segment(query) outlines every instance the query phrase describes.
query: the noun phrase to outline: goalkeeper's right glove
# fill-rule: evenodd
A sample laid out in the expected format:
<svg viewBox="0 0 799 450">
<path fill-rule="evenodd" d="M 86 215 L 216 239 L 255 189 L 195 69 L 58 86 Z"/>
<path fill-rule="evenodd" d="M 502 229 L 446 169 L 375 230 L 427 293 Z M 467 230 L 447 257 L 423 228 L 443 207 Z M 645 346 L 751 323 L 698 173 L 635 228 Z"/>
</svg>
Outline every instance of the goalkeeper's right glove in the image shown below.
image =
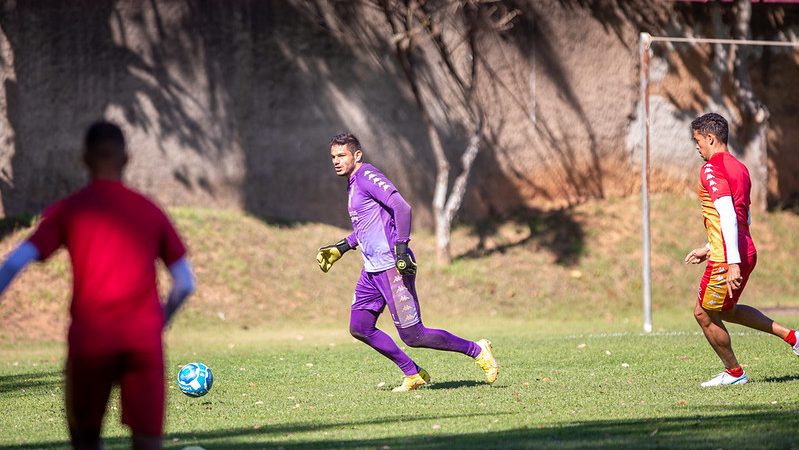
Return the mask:
<svg viewBox="0 0 799 450">
<path fill-rule="evenodd" d="M 317 261 L 321 270 L 326 273 L 329 271 L 333 264 L 343 256 L 343 254 L 353 248 L 349 244 L 346 239 L 342 239 L 342 240 L 332 245 L 321 247 L 317 255 Z"/>
<path fill-rule="evenodd" d="M 415 275 L 417 270 L 417 265 L 412 256 L 408 250 L 408 242 L 397 241 L 395 244 L 395 250 L 396 258 L 395 265 L 399 273 L 403 275 Z"/>
</svg>

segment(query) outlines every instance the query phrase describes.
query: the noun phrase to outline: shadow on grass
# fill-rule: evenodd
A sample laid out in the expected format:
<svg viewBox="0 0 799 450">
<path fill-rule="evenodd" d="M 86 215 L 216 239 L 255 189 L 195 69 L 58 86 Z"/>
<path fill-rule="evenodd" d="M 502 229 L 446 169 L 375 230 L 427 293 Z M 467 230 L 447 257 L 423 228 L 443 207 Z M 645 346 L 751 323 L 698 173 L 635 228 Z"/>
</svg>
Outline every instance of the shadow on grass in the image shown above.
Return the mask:
<svg viewBox="0 0 799 450">
<path fill-rule="evenodd" d="M 762 382 L 775 383 L 785 383 L 799 381 L 799 375 L 785 375 L 787 376 L 775 377 L 768 377 L 763 379 Z"/>
<path fill-rule="evenodd" d="M 286 434 L 348 428 L 357 426 L 425 420 L 454 419 L 475 415 L 426 417 L 412 416 L 389 417 L 372 421 L 338 422 L 323 424 L 299 423 L 257 428 L 233 428 L 202 432 L 172 433 L 165 438 L 165 448 L 182 448 L 188 445 L 200 445 L 208 450 L 233 448 L 247 450 L 267 448 L 302 449 L 352 448 L 475 449 L 547 448 L 564 449 L 669 448 L 689 449 L 696 448 L 792 448 L 799 444 L 799 436 L 795 431 L 799 425 L 799 414 L 795 414 L 797 405 L 793 404 L 778 408 L 726 415 L 668 417 L 631 420 L 599 420 L 496 431 L 457 434 L 446 432 L 446 422 L 441 430 L 402 437 L 351 439 L 343 440 L 308 438 L 286 440 Z M 38 448 L 51 449 L 65 447 L 65 442 L 44 442 L 12 447 L 4 446 L 0 449 L 21 448 Z M 123 448 L 128 440 L 117 438 L 106 440 L 108 448 Z M 484 414 L 496 418 L 497 414 Z"/>
<path fill-rule="evenodd" d="M 12 375 L 8 375 L 0 376 L 0 393 L 14 392 L 18 392 L 23 389 L 44 388 L 48 388 L 62 385 L 63 381 L 63 374 L 59 371 L 39 373 L 31 373 Z"/>
<path fill-rule="evenodd" d="M 572 266 L 579 262 L 579 258 L 583 255 L 585 244 L 585 233 L 581 225 L 574 216 L 573 210 L 569 208 L 547 211 L 531 208 L 527 208 L 514 214 L 506 220 L 489 219 L 473 225 L 472 233 L 478 236 L 479 240 L 477 247 L 458 256 L 454 259 L 466 259 L 482 257 L 497 253 L 502 254 L 512 248 L 532 244 L 547 250 L 554 255 L 556 264 L 564 266 Z M 499 235 L 499 226 L 508 222 L 512 223 L 519 227 L 526 228 L 525 232 L 526 236 L 514 241 L 500 243 L 489 248 L 487 242 Z"/>
<path fill-rule="evenodd" d="M 435 382 L 430 385 L 425 389 L 453 389 L 473 387 L 486 385 L 488 383 L 471 380 L 459 380 L 457 381 Z"/>
</svg>

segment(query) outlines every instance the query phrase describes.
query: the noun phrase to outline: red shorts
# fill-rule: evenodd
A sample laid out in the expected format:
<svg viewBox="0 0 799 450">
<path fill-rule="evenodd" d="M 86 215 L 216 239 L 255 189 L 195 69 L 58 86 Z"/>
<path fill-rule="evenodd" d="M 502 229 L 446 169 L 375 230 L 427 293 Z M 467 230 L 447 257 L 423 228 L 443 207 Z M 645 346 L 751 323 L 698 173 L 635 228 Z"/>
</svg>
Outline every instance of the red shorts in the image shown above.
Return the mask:
<svg viewBox="0 0 799 450">
<path fill-rule="evenodd" d="M 163 352 L 160 346 L 156 349 L 146 351 L 138 350 L 123 351 L 101 356 L 69 354 L 66 365 L 66 404 L 68 420 L 70 428 L 80 430 L 100 430 L 112 386 L 115 382 L 120 384 L 121 419 L 122 423 L 128 425 L 133 433 L 161 436 L 163 432 L 165 386 Z"/>
<path fill-rule="evenodd" d="M 698 298 L 698 302 L 703 309 L 711 311 L 726 311 L 732 309 L 737 303 L 744 290 L 750 276 L 756 265 L 757 257 L 756 253 L 744 257 L 739 266 L 741 271 L 742 281 L 740 288 L 733 291 L 732 298 L 728 294 L 728 288 L 726 282 L 728 271 L 728 264 L 719 262 L 709 261 L 707 263 L 706 269 L 701 280 Z"/>
</svg>

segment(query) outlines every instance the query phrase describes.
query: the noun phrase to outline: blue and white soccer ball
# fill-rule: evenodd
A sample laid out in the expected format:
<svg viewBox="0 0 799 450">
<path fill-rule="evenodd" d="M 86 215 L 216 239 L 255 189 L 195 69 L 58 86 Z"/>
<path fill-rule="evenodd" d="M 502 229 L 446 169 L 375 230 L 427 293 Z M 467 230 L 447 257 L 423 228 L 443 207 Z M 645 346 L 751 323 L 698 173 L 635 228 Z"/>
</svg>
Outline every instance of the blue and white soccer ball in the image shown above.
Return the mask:
<svg viewBox="0 0 799 450">
<path fill-rule="evenodd" d="M 179 388 L 185 394 L 192 397 L 201 397 L 208 393 L 213 384 L 213 375 L 210 369 L 205 364 L 198 362 L 192 362 L 182 367 L 177 378 Z"/>
</svg>

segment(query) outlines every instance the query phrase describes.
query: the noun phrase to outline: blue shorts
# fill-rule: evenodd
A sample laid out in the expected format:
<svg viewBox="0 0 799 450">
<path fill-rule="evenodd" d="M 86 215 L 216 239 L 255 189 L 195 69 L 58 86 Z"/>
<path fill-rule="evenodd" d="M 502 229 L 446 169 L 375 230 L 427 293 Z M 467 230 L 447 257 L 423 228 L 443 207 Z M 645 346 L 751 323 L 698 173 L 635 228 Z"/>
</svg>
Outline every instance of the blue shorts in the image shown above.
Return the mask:
<svg viewBox="0 0 799 450">
<path fill-rule="evenodd" d="M 387 304 L 396 328 L 405 328 L 415 325 L 421 321 L 418 298 L 415 286 L 415 275 L 400 275 L 395 267 L 383 271 L 372 273 L 362 270 L 361 275 L 356 285 L 351 310 L 368 310 L 381 313 Z"/>
</svg>

